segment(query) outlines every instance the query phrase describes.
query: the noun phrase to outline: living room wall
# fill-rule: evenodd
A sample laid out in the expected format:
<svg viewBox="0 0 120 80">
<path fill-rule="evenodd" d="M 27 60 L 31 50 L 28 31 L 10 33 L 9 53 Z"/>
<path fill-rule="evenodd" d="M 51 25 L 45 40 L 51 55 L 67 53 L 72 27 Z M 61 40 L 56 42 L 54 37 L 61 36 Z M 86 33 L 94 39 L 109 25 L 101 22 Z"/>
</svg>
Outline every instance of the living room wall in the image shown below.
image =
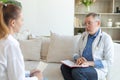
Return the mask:
<svg viewBox="0 0 120 80">
<path fill-rule="evenodd" d="M 50 31 L 60 34 L 71 35 L 75 34 L 74 33 L 74 28 L 73 24 L 74 20 L 74 0 L 17 0 L 20 1 L 22 3 L 23 9 L 24 20 L 24 24 L 22 28 L 22 31 L 27 30 L 29 30 L 32 34 L 37 35 L 41 35 L 48 36 L 50 35 Z"/>
</svg>

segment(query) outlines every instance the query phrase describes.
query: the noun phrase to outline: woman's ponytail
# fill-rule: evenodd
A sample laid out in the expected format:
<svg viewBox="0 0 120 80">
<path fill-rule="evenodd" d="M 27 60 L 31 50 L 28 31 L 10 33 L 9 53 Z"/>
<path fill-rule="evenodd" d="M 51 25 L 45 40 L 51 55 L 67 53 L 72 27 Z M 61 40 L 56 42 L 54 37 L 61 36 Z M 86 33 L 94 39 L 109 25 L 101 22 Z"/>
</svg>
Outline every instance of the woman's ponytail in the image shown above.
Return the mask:
<svg viewBox="0 0 120 80">
<path fill-rule="evenodd" d="M 3 16 L 3 10 L 4 4 L 2 3 L 0 3 L 0 39 L 4 38 L 5 37 L 9 34 L 9 30 L 6 24 L 5 23 Z"/>
</svg>

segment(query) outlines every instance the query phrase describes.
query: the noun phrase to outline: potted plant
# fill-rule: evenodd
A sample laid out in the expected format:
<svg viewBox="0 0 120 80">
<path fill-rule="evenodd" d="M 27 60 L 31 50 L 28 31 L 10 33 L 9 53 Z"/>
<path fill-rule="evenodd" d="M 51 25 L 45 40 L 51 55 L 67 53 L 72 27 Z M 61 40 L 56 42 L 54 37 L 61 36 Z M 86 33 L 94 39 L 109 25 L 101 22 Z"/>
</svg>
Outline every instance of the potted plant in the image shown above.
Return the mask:
<svg viewBox="0 0 120 80">
<path fill-rule="evenodd" d="M 4 3 L 5 4 L 9 3 L 12 4 L 16 5 L 22 8 L 22 7 L 21 3 L 15 0 L 0 0 L 0 2 Z"/>
<path fill-rule="evenodd" d="M 80 0 L 80 3 L 84 4 L 86 6 L 88 13 L 90 10 L 90 5 L 91 5 L 97 0 Z"/>
</svg>

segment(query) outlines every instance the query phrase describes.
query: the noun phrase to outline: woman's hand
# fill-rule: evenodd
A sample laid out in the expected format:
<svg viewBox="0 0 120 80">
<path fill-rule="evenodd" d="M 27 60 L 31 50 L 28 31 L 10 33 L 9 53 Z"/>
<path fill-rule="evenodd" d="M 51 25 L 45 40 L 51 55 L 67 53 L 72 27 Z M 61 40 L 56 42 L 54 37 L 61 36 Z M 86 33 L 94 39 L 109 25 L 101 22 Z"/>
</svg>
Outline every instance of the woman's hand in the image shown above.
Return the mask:
<svg viewBox="0 0 120 80">
<path fill-rule="evenodd" d="M 33 70 L 32 70 L 30 75 L 31 77 L 35 76 L 39 79 L 37 80 L 43 80 L 43 76 L 41 71 L 36 69 L 35 69 Z"/>
</svg>

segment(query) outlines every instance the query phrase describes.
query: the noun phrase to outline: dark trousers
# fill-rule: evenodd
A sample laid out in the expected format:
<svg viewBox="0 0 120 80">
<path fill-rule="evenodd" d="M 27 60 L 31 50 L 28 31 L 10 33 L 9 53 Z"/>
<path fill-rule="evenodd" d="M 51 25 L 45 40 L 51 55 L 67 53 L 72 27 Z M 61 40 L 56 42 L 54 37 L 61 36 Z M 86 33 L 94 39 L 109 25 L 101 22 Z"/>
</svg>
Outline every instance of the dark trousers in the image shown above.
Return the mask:
<svg viewBox="0 0 120 80">
<path fill-rule="evenodd" d="M 63 64 L 61 66 L 61 72 L 65 80 L 98 80 L 98 78 L 96 70 L 92 67 L 88 67 L 82 68 L 83 67 L 79 68 L 71 68 Z"/>
</svg>

